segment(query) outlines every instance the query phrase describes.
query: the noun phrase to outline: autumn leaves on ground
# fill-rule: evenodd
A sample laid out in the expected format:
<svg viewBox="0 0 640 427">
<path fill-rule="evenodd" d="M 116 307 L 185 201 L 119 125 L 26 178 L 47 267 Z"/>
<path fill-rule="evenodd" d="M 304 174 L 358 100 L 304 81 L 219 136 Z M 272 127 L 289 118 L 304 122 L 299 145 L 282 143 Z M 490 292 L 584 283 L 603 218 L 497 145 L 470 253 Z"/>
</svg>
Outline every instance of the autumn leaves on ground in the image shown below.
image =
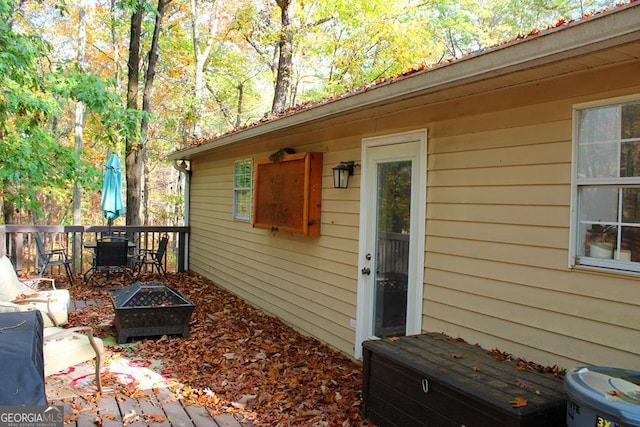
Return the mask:
<svg viewBox="0 0 640 427">
<path fill-rule="evenodd" d="M 160 360 L 178 384 L 173 391 L 180 397 L 205 406 L 213 413 L 234 412 L 245 422 L 255 426 L 268 425 L 282 425 L 355 426 L 364 424 L 361 415 L 362 367 L 350 359 L 313 339 L 299 334 L 278 319 L 267 315 L 201 277 L 190 273 L 172 274 L 162 282 L 175 289 L 196 305 L 189 324 L 190 338 L 165 338 L 145 339 L 136 346 L 109 346 L 106 352 L 121 352 L 126 355 Z M 98 300 L 99 306 L 86 307 L 70 314 L 70 326 L 92 325 L 100 337 L 114 336 L 116 332 L 112 326 L 98 326 L 112 319 L 114 311 L 109 298 L 110 292 L 93 291 L 82 285 L 70 287 L 73 300 Z"/>
</svg>

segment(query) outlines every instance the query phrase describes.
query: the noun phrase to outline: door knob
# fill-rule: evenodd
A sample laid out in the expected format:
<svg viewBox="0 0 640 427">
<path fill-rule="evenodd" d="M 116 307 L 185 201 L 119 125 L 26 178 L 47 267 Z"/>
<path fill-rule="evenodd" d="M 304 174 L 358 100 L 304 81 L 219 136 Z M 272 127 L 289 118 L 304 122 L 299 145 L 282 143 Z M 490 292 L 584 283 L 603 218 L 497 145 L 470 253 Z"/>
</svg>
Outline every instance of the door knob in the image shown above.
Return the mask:
<svg viewBox="0 0 640 427">
<path fill-rule="evenodd" d="M 364 267 L 363 269 L 362 267 L 361 273 L 364 275 L 370 275 L 370 268 L 366 267 Z"/>
</svg>

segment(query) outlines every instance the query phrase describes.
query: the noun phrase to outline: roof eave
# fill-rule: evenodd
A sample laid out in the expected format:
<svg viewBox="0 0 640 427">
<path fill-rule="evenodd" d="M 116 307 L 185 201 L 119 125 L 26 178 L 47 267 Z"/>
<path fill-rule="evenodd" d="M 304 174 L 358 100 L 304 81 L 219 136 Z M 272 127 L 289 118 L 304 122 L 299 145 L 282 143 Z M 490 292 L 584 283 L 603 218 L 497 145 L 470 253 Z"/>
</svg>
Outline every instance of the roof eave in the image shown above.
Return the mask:
<svg viewBox="0 0 640 427">
<path fill-rule="evenodd" d="M 169 159 L 190 159 L 211 150 L 263 135 L 302 125 L 306 123 L 426 94 L 449 87 L 476 82 L 566 59 L 640 39 L 640 3 L 632 3 L 590 18 L 545 31 L 532 37 L 527 37 L 447 63 L 358 91 L 333 100 L 224 135 L 198 146 L 171 153 Z"/>
</svg>

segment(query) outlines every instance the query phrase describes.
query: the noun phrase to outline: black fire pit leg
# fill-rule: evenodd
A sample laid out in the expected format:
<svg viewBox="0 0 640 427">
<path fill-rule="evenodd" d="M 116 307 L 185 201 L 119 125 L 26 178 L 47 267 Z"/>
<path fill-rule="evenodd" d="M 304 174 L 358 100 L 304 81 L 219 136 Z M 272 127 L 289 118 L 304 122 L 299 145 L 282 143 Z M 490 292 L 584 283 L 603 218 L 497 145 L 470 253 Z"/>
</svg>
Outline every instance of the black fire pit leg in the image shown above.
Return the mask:
<svg viewBox="0 0 640 427">
<path fill-rule="evenodd" d="M 182 334 L 183 338 L 188 338 L 190 337 L 189 328 L 188 330 L 188 325 L 183 325 L 182 330 Z"/>
<path fill-rule="evenodd" d="M 129 335 L 124 332 L 120 332 L 119 334 L 118 332 L 118 344 L 126 344 L 128 341 Z"/>
</svg>

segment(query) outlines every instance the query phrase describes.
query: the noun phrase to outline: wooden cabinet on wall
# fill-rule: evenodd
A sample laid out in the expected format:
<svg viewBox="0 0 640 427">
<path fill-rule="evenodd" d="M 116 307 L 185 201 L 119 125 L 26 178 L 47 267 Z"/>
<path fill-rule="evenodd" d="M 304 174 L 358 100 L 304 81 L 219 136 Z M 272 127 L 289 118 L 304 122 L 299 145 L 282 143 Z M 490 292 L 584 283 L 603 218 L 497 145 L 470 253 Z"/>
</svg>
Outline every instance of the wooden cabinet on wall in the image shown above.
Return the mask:
<svg viewBox="0 0 640 427">
<path fill-rule="evenodd" d="M 322 184 L 322 153 L 316 152 L 305 152 L 285 155 L 274 161 L 266 159 L 256 161 L 256 168 L 253 207 L 253 227 L 310 236 L 320 235 L 321 194 Z"/>
</svg>

